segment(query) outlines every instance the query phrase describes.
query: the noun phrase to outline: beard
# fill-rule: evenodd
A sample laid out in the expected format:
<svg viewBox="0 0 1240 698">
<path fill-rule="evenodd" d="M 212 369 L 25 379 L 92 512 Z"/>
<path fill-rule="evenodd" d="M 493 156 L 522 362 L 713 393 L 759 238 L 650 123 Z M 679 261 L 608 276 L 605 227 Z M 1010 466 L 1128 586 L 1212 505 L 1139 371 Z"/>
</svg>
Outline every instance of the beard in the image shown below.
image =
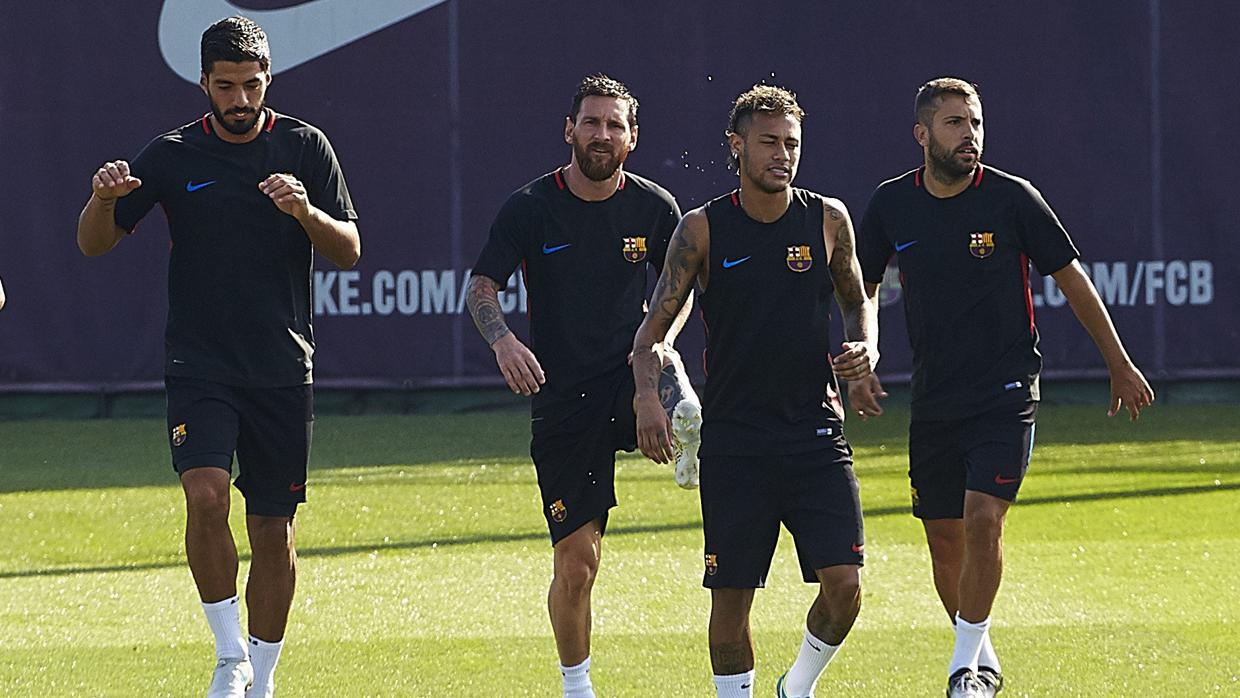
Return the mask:
<svg viewBox="0 0 1240 698">
<path fill-rule="evenodd" d="M 584 144 L 579 141 L 574 140 L 573 149 L 581 171 L 588 179 L 598 182 L 605 181 L 611 178 L 627 157 L 627 151 L 617 152 L 616 148 L 611 149 L 605 154 L 595 149 L 589 144 Z"/>
<path fill-rule="evenodd" d="M 265 102 L 257 106 L 238 110 L 230 110 L 227 114 L 231 116 L 246 116 L 241 122 L 233 122 L 225 119 L 225 113 L 221 112 L 212 101 L 211 109 L 216 122 L 232 135 L 244 135 L 250 132 L 256 125 L 260 114 L 265 107 Z"/>
<path fill-rule="evenodd" d="M 979 162 L 982 153 L 981 146 L 977 144 L 971 144 L 977 151 L 977 156 L 973 159 L 972 163 L 966 164 L 957 159 L 957 151 L 948 149 L 931 135 L 929 145 L 929 153 L 931 161 L 937 171 L 951 179 L 959 179 L 970 175 Z"/>
<path fill-rule="evenodd" d="M 752 168 L 742 155 L 740 159 L 740 165 L 746 178 L 750 180 L 758 189 L 767 194 L 776 194 L 785 191 L 790 188 L 796 173 L 790 168 L 790 176 L 787 181 L 769 180 L 766 176 L 766 168 Z"/>
</svg>

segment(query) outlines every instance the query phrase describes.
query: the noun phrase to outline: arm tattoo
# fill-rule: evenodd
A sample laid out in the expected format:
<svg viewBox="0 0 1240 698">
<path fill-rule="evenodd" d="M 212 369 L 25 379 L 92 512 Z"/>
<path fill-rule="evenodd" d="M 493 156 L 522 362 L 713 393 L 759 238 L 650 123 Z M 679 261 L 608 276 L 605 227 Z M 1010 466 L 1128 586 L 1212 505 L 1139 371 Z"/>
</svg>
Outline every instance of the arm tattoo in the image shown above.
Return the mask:
<svg viewBox="0 0 1240 698">
<path fill-rule="evenodd" d="M 472 276 L 467 291 L 467 305 L 476 327 L 489 346 L 510 332 L 503 315 L 498 298 L 498 290 L 496 282 L 484 276 Z"/>
<path fill-rule="evenodd" d="M 658 377 L 661 367 L 660 357 L 655 350 L 655 345 L 665 342 L 691 291 L 700 261 L 700 256 L 696 241 L 685 235 L 687 216 L 678 226 L 670 241 L 661 273 L 650 303 L 650 309 L 634 340 L 633 365 L 638 391 L 657 391 Z"/>
<path fill-rule="evenodd" d="M 846 211 L 827 203 L 826 208 L 827 217 L 826 228 L 833 232 L 834 242 L 829 264 L 838 303 L 842 311 L 846 339 L 850 341 L 868 341 L 872 333 L 872 311 L 862 283 L 860 268 L 855 252 L 853 229 Z"/>
</svg>

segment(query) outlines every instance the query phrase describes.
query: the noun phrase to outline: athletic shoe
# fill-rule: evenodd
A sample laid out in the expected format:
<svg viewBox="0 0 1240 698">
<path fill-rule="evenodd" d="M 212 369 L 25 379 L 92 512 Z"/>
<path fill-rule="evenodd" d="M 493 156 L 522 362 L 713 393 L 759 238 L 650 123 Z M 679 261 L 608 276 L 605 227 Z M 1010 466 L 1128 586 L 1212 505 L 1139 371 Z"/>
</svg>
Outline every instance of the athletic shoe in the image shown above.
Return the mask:
<svg viewBox="0 0 1240 698">
<path fill-rule="evenodd" d="M 948 679 L 947 698 L 986 698 L 985 689 L 975 673 L 967 668 L 961 668 Z"/>
<path fill-rule="evenodd" d="M 227 658 L 218 660 L 209 689 L 207 693 L 207 698 L 245 698 L 245 694 L 253 682 L 253 671 L 252 666 L 248 659 Z"/>
<path fill-rule="evenodd" d="M 699 485 L 699 464 L 698 453 L 701 442 L 702 415 L 700 406 L 688 400 L 681 400 L 670 415 L 675 451 L 675 482 L 683 489 L 696 489 Z"/>
<path fill-rule="evenodd" d="M 987 698 L 991 698 L 1003 689 L 1004 681 L 1002 674 L 989 667 L 983 666 L 979 666 L 977 673 L 977 677 L 983 688 L 983 693 Z"/>
<path fill-rule="evenodd" d="M 787 675 L 786 671 L 785 673 L 781 675 L 777 681 L 775 692 L 776 698 L 788 698 L 788 697 L 783 690 L 783 685 Z"/>
</svg>

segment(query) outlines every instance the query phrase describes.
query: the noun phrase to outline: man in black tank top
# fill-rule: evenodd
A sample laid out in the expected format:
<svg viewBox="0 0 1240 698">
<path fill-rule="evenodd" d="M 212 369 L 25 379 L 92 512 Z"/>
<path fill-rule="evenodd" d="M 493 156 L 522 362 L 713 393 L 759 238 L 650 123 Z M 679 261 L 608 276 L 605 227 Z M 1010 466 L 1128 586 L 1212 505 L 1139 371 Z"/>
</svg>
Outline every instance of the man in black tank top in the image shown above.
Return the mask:
<svg viewBox="0 0 1240 698">
<path fill-rule="evenodd" d="M 565 698 L 594 698 L 590 677 L 590 594 L 598 568 L 609 509 L 617 505 L 614 485 L 615 451 L 636 448 L 632 374 L 627 365 L 631 338 L 645 314 L 648 264 L 659 270 L 681 212 L 671 194 L 652 181 L 625 171 L 621 166 L 637 142 L 637 101 L 623 84 L 600 74 L 582 80 L 565 123 L 565 141 L 573 146 L 571 163 L 516 190 L 500 210 L 472 273 L 466 302 L 476 325 L 496 355 L 498 366 L 512 391 L 531 397 L 531 450 L 553 547 L 554 574 L 547 600 L 559 657 Z M 530 307 L 530 347 L 525 345 L 507 328 L 497 295 L 519 264 L 523 267 Z M 697 435 L 701 411 L 681 368 L 669 387 L 668 402 L 684 442 Z M 683 452 L 677 477 L 683 486 L 696 485 L 696 449 L 691 446 Z M 687 312 L 680 315 L 676 328 L 682 327 Z"/>
<path fill-rule="evenodd" d="M 922 520 L 931 553 L 936 590 L 956 629 L 956 648 L 948 667 L 950 696 L 991 696 L 1002 688 L 1002 673 L 987 630 L 1002 571 L 1002 533 L 1006 513 L 1024 478 L 1032 450 L 1041 363 L 1028 278 L 1030 262 L 1053 277 L 1104 356 L 1111 374 L 1113 416 L 1124 404 L 1134 421 L 1154 395 L 1127 355 L 1101 301 L 1076 260 L 1078 252 L 1040 193 L 1027 181 L 981 164 L 984 134 L 980 99 L 974 86 L 956 78 L 942 78 L 923 85 L 916 98 L 914 134 L 924 152 L 925 166 L 879 185 L 862 220 L 857 244 L 868 296 L 874 299 L 890 258 L 897 257 L 914 360 L 909 451 L 914 515 Z M 881 386 L 875 375 L 849 384 L 850 403 L 863 417 L 880 415 Z"/>
<path fill-rule="evenodd" d="M 701 495 L 705 541 L 704 585 L 712 591 L 709 643 L 717 695 L 722 698 L 752 697 L 754 659 L 748 619 L 755 589 L 764 586 L 782 522 L 794 536 L 804 581 L 820 584 L 796 662 L 776 684 L 777 696 L 811 696 L 815 683 L 849 631 L 858 612 L 864 544 L 860 506 L 849 447 L 842 434 L 843 416 L 835 376 L 851 380 L 869 375 L 877 358 L 876 314 L 864 295 L 849 216 L 842 202 L 792 187 L 799 159 L 802 112 L 792 93 L 777 87 L 756 86 L 735 100 L 727 136 L 740 177 L 739 189 L 687 214 L 675 231 L 651 307 L 634 340 L 633 365 L 639 448 L 654 460 L 664 462 L 672 456 L 669 428 L 656 395 L 661 341 L 697 281 L 708 336 L 701 456 Z M 832 361 L 828 322 L 833 295 L 841 306 L 847 339 L 839 356 Z"/>
</svg>

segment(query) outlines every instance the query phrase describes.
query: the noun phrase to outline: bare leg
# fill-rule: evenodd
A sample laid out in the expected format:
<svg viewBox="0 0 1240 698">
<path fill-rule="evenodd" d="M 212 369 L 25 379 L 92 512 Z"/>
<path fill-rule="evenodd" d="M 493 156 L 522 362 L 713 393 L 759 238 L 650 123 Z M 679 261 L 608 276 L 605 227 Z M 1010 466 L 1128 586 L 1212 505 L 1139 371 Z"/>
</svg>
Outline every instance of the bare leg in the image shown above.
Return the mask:
<svg viewBox="0 0 1240 698">
<path fill-rule="evenodd" d="M 180 476 L 186 499 L 187 519 L 185 536 L 187 560 L 201 600 L 208 604 L 236 596 L 236 582 L 238 571 L 237 552 L 228 521 L 230 502 L 230 472 L 214 467 L 201 467 L 186 471 Z"/>
<path fill-rule="evenodd" d="M 712 669 L 716 675 L 730 675 L 746 673 L 754 668 L 754 653 L 749 621 L 749 616 L 754 596 L 754 589 L 721 588 L 712 590 L 712 605 L 709 626 L 709 640 Z"/>
<path fill-rule="evenodd" d="M 601 560 L 601 542 L 600 521 L 596 519 L 584 525 L 554 545 L 554 576 L 548 595 L 548 607 L 561 665 L 576 666 L 589 657 L 591 622 L 591 593 Z"/>
<path fill-rule="evenodd" d="M 959 581 L 959 614 L 962 619 L 972 623 L 980 622 L 989 617 L 1002 578 L 1003 558 L 1002 537 L 1005 518 L 1010 502 L 976 491 L 966 491 L 964 513 L 965 553 Z"/>
<path fill-rule="evenodd" d="M 943 605 L 950 619 L 954 622 L 955 616 L 959 608 L 959 590 L 965 550 L 965 527 L 963 519 L 922 520 L 932 560 L 934 584 Z"/>
<path fill-rule="evenodd" d="M 819 593 L 809 611 L 807 618 L 807 627 L 811 634 L 831 645 L 838 645 L 844 640 L 854 623 L 861 606 L 860 567 L 856 565 L 838 565 L 816 570 L 820 585 Z"/>
<path fill-rule="evenodd" d="M 251 516 L 247 517 L 247 527 L 253 556 L 246 591 L 250 634 L 266 642 L 278 642 L 283 639 L 296 586 L 296 555 L 294 545 L 294 523 L 291 517 Z"/>
</svg>

